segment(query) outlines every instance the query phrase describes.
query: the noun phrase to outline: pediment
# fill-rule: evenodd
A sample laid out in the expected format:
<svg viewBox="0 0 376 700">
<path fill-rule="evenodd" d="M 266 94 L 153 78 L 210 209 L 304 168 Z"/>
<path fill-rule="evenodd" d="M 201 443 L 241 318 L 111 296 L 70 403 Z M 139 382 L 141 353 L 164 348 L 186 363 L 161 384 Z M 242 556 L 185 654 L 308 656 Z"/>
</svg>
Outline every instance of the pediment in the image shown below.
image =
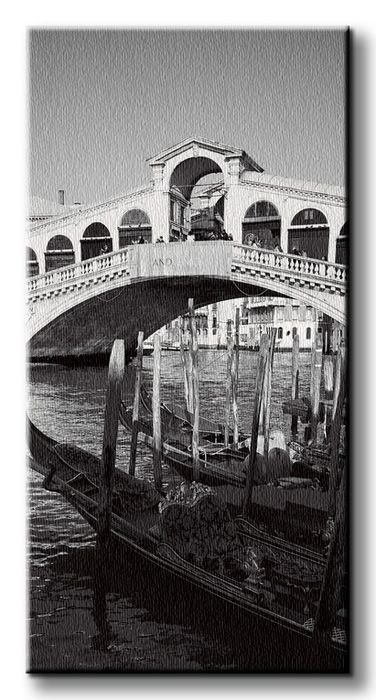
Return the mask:
<svg viewBox="0 0 376 700">
<path fill-rule="evenodd" d="M 250 170 L 258 172 L 263 172 L 263 168 L 258 164 L 243 150 L 239 148 L 200 138 L 189 138 L 184 141 L 170 147 L 148 159 L 147 163 L 151 166 L 164 164 L 168 161 L 187 152 L 192 152 L 193 158 L 195 150 L 199 151 L 201 156 L 206 152 L 209 159 L 211 154 L 216 153 L 221 155 L 226 160 L 230 160 L 234 158 L 240 159 L 245 170 Z"/>
</svg>

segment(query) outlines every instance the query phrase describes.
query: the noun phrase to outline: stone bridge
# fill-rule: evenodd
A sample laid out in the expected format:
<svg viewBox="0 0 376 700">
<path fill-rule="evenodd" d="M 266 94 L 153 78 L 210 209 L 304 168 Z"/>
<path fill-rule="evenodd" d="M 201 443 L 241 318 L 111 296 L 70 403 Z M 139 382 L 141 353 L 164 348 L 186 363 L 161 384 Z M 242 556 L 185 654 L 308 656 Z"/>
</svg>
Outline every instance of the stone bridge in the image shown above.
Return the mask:
<svg viewBox="0 0 376 700">
<path fill-rule="evenodd" d="M 28 279 L 27 284 L 28 315 L 27 322 L 27 338 L 30 356 L 36 359 L 45 355 L 55 357 L 96 354 L 99 346 L 109 348 L 116 337 L 125 337 L 127 352 L 133 354 L 138 331 L 143 329 L 146 337 L 169 321 L 186 312 L 188 297 L 194 297 L 195 308 L 227 299 L 259 295 L 286 296 L 312 306 L 341 323 L 345 324 L 347 277 L 346 266 L 245 246 L 231 242 L 207 242 L 136 245 Z"/>
</svg>

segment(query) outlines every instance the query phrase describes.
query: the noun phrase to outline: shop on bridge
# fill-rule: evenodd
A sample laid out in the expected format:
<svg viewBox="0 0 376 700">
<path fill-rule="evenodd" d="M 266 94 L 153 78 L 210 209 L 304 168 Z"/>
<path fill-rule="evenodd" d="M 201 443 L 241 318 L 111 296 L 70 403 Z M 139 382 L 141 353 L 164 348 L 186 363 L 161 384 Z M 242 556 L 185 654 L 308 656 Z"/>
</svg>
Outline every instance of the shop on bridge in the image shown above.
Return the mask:
<svg viewBox="0 0 376 700">
<path fill-rule="evenodd" d="M 29 277 L 34 276 L 39 274 L 39 266 L 36 254 L 34 250 L 30 247 L 26 247 L 26 276 Z"/>
<path fill-rule="evenodd" d="M 113 249 L 113 245 L 111 235 L 106 226 L 96 221 L 86 228 L 81 241 L 81 259 L 82 261 L 99 256 L 112 251 Z"/>
<path fill-rule="evenodd" d="M 277 209 L 273 204 L 268 201 L 259 201 L 249 206 L 242 224 L 242 242 L 246 245 L 251 245 L 257 241 L 262 248 L 273 249 L 276 245 L 280 245 L 281 223 L 281 218 Z"/>
<path fill-rule="evenodd" d="M 307 254 L 307 257 L 320 260 L 327 259 L 329 242 L 329 228 L 327 220 L 323 213 L 316 209 L 310 208 L 303 210 L 296 214 L 292 220 L 288 233 L 288 253 L 303 252 Z"/>
<path fill-rule="evenodd" d="M 56 235 L 50 239 L 47 245 L 47 249 L 45 253 L 45 269 L 47 273 L 58 268 L 75 264 L 75 256 L 72 243 L 69 238 L 63 235 Z"/>
<path fill-rule="evenodd" d="M 119 249 L 139 242 L 141 238 L 146 243 L 152 243 L 152 228 L 150 220 L 147 214 L 142 209 L 132 209 L 125 213 L 118 228 L 119 238 Z"/>
</svg>

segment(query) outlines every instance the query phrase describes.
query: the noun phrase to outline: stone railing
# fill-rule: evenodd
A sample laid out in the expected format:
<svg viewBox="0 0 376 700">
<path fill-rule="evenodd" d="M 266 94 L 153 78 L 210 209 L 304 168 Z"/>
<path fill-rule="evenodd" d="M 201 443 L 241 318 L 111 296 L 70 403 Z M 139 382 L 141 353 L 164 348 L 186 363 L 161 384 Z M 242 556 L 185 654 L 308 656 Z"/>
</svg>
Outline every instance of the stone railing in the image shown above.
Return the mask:
<svg viewBox="0 0 376 700">
<path fill-rule="evenodd" d="M 293 279 L 307 280 L 309 282 L 323 283 L 327 286 L 334 286 L 339 289 L 345 291 L 347 280 L 347 270 L 346 266 L 320 260 L 262 249 L 249 247 L 243 245 L 233 244 L 233 264 L 261 270 L 265 272 L 276 273 L 280 276 L 289 277 Z"/>
<path fill-rule="evenodd" d="M 243 272 L 259 273 L 263 276 L 278 277 L 290 284 L 295 281 L 312 286 L 328 287 L 335 292 L 346 293 L 347 271 L 345 266 L 298 256 L 250 247 L 234 243 L 228 243 L 232 256 L 232 267 L 233 271 L 239 270 Z M 63 267 L 27 280 L 27 291 L 30 296 L 61 288 L 67 288 L 72 284 L 81 286 L 101 276 L 105 272 L 117 274 L 125 274 L 131 277 L 136 274 L 136 260 L 134 246 L 129 247 L 78 263 L 72 266 Z M 216 242 L 207 242 L 205 246 L 215 247 Z M 174 246 L 187 245 L 174 243 Z"/>
<path fill-rule="evenodd" d="M 127 248 L 110 253 L 78 263 L 72 266 L 63 267 L 41 275 L 27 279 L 27 292 L 30 294 L 49 287 L 55 287 L 71 281 L 76 281 L 81 278 L 86 278 L 110 269 L 116 269 L 127 267 L 129 255 Z"/>
</svg>

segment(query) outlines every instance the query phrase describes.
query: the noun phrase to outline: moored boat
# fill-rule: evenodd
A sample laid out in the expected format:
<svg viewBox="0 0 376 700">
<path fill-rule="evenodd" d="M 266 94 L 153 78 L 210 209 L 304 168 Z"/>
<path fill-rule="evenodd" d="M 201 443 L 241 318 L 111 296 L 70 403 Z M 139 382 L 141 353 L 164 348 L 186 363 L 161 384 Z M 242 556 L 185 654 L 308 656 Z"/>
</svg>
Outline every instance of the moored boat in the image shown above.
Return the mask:
<svg viewBox="0 0 376 700">
<path fill-rule="evenodd" d="M 171 583 L 176 596 L 184 596 L 186 591 L 193 605 L 206 612 L 209 604 L 216 614 L 219 629 L 227 631 L 224 620 L 247 627 L 249 645 L 265 644 L 269 652 L 270 670 L 291 670 L 344 671 L 349 667 L 343 618 L 339 610 L 327 646 L 323 649 L 312 646 L 313 637 L 312 630 L 325 568 L 324 558 L 304 548 L 288 544 L 259 532 L 243 519 L 232 518 L 211 493 L 188 503 L 169 503 L 152 485 L 133 478 L 118 469 L 115 473 L 115 494 L 125 493 L 125 502 L 114 500 L 111 528 L 112 538 L 127 552 L 127 565 L 140 567 L 153 590 L 165 591 L 165 584 Z M 95 530 L 97 525 L 98 499 L 98 485 L 100 477 L 100 459 L 72 445 L 58 444 L 29 423 L 29 441 L 33 468 L 45 477 L 45 487 L 64 496 Z M 224 550 L 232 552 L 231 557 L 218 556 L 222 537 L 202 537 L 211 528 L 222 535 Z M 184 535 L 188 519 L 190 521 L 189 536 Z M 210 556 L 210 547 L 216 547 L 215 557 Z M 131 507 L 132 500 L 137 507 Z"/>
</svg>

